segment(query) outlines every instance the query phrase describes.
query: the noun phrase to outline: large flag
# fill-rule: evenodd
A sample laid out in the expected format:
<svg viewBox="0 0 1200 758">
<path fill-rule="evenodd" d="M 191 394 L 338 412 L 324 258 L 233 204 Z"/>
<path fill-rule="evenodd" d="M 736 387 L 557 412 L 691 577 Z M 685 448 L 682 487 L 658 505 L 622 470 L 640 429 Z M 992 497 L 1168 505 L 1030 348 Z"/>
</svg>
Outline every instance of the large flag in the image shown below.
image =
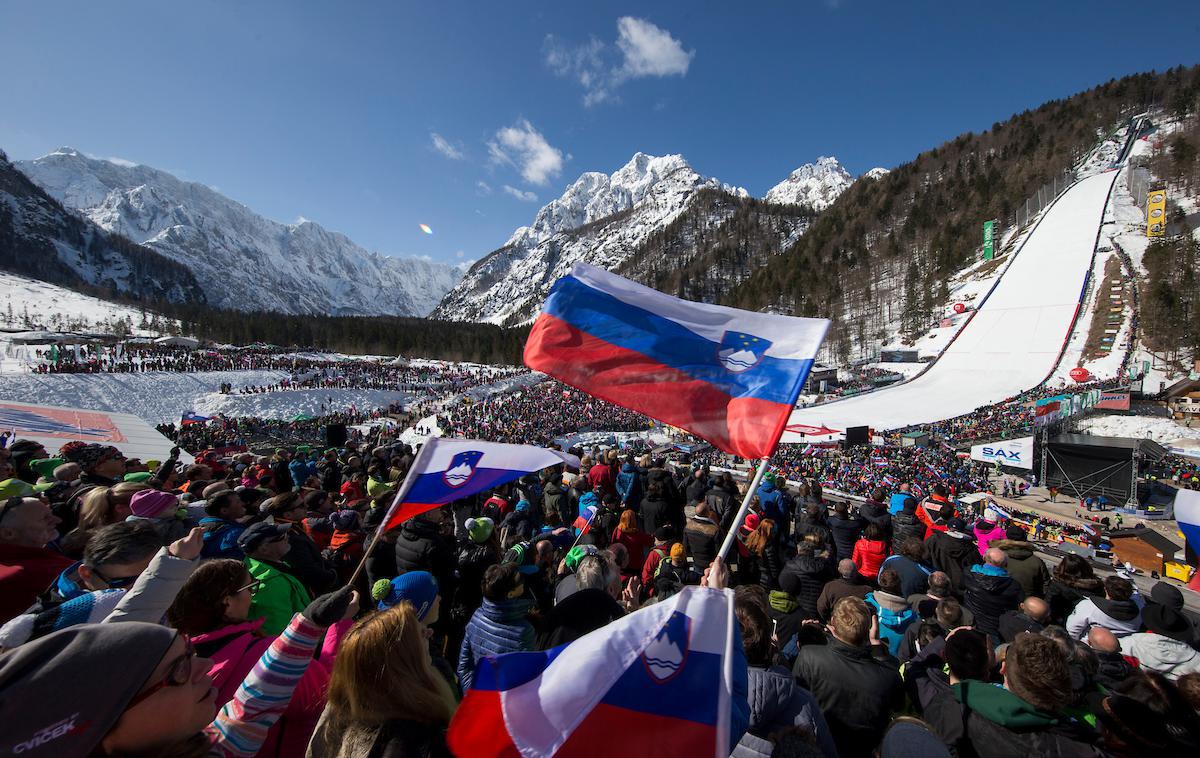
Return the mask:
<svg viewBox="0 0 1200 758">
<path fill-rule="evenodd" d="M 589 265 L 577 263 L 570 274 L 556 281 L 525 345 L 524 363 L 588 393 L 698 435 L 726 452 L 748 458 L 764 458 L 773 452 L 828 328 L 828 320 L 778 316 L 680 300 Z"/>
<path fill-rule="evenodd" d="M 514 480 L 523 475 L 564 463 L 577 469 L 580 461 L 573 455 L 534 446 L 494 443 L 465 439 L 429 437 L 417 455 L 380 528 L 381 534 L 415 516 L 438 507 Z"/>
<path fill-rule="evenodd" d="M 1191 565 L 1200 567 L 1200 560 L 1196 557 L 1200 556 L 1200 491 L 1193 490 L 1179 489 L 1174 500 L 1174 515 L 1179 529 L 1185 539 L 1185 560 Z M 1200 577 L 1200 569 L 1196 573 Z"/>
<path fill-rule="evenodd" d="M 735 623 L 732 591 L 688 587 L 666 600 L 637 611 L 569 644 L 541 652 L 513 653 L 480 660 L 472 682 L 450 725 L 446 742 L 460 758 L 490 758 L 496 756 L 593 756 L 601 752 L 616 755 L 644 755 L 655 752 L 673 756 L 729 756 L 731 711 L 745 698 L 746 672 L 734 672 Z"/>
</svg>

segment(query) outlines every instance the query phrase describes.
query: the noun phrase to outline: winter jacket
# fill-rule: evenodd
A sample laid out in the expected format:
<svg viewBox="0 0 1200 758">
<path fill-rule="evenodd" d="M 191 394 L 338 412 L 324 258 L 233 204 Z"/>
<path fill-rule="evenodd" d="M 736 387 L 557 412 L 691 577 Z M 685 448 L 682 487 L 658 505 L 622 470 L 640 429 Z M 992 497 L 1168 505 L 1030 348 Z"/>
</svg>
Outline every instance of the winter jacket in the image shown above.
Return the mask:
<svg viewBox="0 0 1200 758">
<path fill-rule="evenodd" d="M 1043 560 L 1036 555 L 1031 544 L 1023 540 L 1004 540 L 995 541 L 991 546 L 1004 551 L 1007 556 L 1007 572 L 1021 585 L 1026 597 L 1045 597 L 1046 587 L 1050 580 L 1051 576 Z"/>
<path fill-rule="evenodd" d="M 573 592 L 556 604 L 544 618 L 537 641 L 537 650 L 547 650 L 573 641 L 625 615 L 624 609 L 606 590 L 588 588 Z"/>
<path fill-rule="evenodd" d="M 693 568 L 695 572 L 702 575 L 705 570 L 716 556 L 719 548 L 717 524 L 706 518 L 699 517 L 689 520 L 683 535 L 688 554 L 693 560 Z"/>
<path fill-rule="evenodd" d="M 325 706 L 327 689 L 337 644 L 353 622 L 347 620 L 329 628 L 316 658 L 307 665 L 281 717 L 270 730 L 259 754 L 265 758 L 269 756 L 302 755 Z M 242 682 L 277 637 L 260 635 L 263 618 L 227 626 L 192 637 L 192 642 L 200 656 L 213 660 L 209 673 L 218 692 L 215 704 L 219 707 L 232 700 Z"/>
<path fill-rule="evenodd" d="M 588 480 L 592 489 L 600 488 L 604 495 L 616 494 L 615 474 L 609 464 L 599 463 L 594 465 L 589 469 L 588 476 Z"/>
<path fill-rule="evenodd" d="M 1121 649 L 1124 654 L 1137 658 L 1142 667 L 1162 674 L 1173 681 L 1188 673 L 1200 673 L 1200 653 L 1184 642 L 1162 635 L 1147 632 L 1128 635 L 1120 640 Z"/>
<path fill-rule="evenodd" d="M 827 583 L 822 590 L 817 602 L 817 614 L 820 619 L 827 622 L 837 601 L 845 597 L 856 597 L 863 598 L 871 589 L 870 585 L 858 573 L 847 579 L 839 577 Z"/>
<path fill-rule="evenodd" d="M 980 631 L 990 635 L 994 641 L 1000 639 L 999 618 L 1006 611 L 1016 609 L 1024 597 L 1020 584 L 1010 577 L 1004 569 L 989 565 L 976 565 L 964 576 L 964 604 L 975 616 L 975 627 Z"/>
<path fill-rule="evenodd" d="M 903 596 L 898 596 L 878 590 L 866 595 L 864 599 L 874 610 L 876 616 L 879 620 L 879 630 L 880 640 L 886 644 L 890 655 L 896 656 L 901 641 L 907 628 L 917 620 L 916 614 L 908 605 Z"/>
<path fill-rule="evenodd" d="M 771 519 L 777 524 L 783 525 L 787 517 L 785 495 L 775 484 L 773 480 L 766 480 L 759 487 L 756 493 L 759 498 L 760 505 L 763 511 L 763 517 Z"/>
<path fill-rule="evenodd" d="M 440 533 L 440 525 L 416 517 L 405 522 L 395 542 L 396 569 L 400 573 L 423 570 L 433 574 L 443 592 L 452 585 L 455 556 L 455 545 Z"/>
<path fill-rule="evenodd" d="M 253 618 L 265 617 L 265 622 L 262 628 L 263 634 L 274 635 L 280 634 L 288 625 L 295 614 L 303 610 L 313 598 L 301 581 L 287 571 L 285 566 L 274 565 L 248 557 L 245 561 L 248 572 L 252 578 L 261 582 L 252 599 L 248 617 Z"/>
<path fill-rule="evenodd" d="M 653 589 L 653 579 L 657 572 L 658 564 L 663 560 L 669 560 L 670 543 L 656 546 L 651 549 L 642 565 L 640 579 L 643 587 L 652 593 Z"/>
<path fill-rule="evenodd" d="M 871 648 L 866 646 L 854 647 L 830 637 L 825 645 L 807 644 L 801 647 L 793 671 L 802 686 L 806 686 L 816 698 L 826 718 L 839 753 L 843 756 L 870 756 L 891 719 L 904 705 L 904 686 L 898 672 L 898 662 L 881 651 L 876 659 Z"/>
<path fill-rule="evenodd" d="M 853 555 L 854 547 L 868 522 L 859 515 L 851 515 L 846 518 L 842 518 L 835 513 L 827 518 L 827 523 L 832 535 L 832 540 L 835 547 L 837 560 L 849 559 Z"/>
<path fill-rule="evenodd" d="M 880 568 L 880 573 L 885 569 L 891 569 L 899 575 L 901 586 L 900 596 L 906 598 L 911 595 L 924 593 L 928 588 L 928 576 L 933 572 L 927 567 L 918 563 L 903 555 L 892 555 L 883 562 Z"/>
<path fill-rule="evenodd" d="M 200 520 L 199 525 L 204 529 L 202 553 L 202 558 L 229 558 L 240 560 L 244 558 L 244 552 L 237 543 L 237 539 L 246 527 L 237 522 L 216 517 L 207 517 Z"/>
<path fill-rule="evenodd" d="M 277 518 L 275 523 L 289 525 L 291 529 L 288 534 L 289 549 L 285 558 L 292 575 L 299 579 L 314 597 L 334 589 L 338 581 L 338 574 L 321 555 L 321 551 L 305 530 L 302 522 L 290 522 Z"/>
<path fill-rule="evenodd" d="M 158 552 L 105 621 L 110 622 L 139 621 L 158 624 L 162 623 L 167 611 L 181 588 L 199 564 L 200 560 L 185 560 L 171 555 L 165 546 Z"/>
<path fill-rule="evenodd" d="M 1084 724 L 1065 717 L 1040 711 L 1001 686 L 969 679 L 935 695 L 925 709 L 923 717 L 933 730 L 951 749 L 952 753 L 963 758 L 1028 758 L 1032 756 L 1053 756 L 1060 758 L 1103 755 L 1091 745 L 1097 734 Z"/>
<path fill-rule="evenodd" d="M 1089 628 L 1094 624 L 1108 629 L 1118 638 L 1138 632 L 1142 625 L 1141 607 L 1134 599 L 1117 601 L 1101 598 L 1085 598 L 1075 608 L 1068 618 L 1065 625 L 1067 631 L 1074 639 L 1085 639 Z"/>
<path fill-rule="evenodd" d="M 889 512 L 893 517 L 902 511 L 906 502 L 911 501 L 915 503 L 916 499 L 909 493 L 905 492 L 896 492 L 891 495 L 889 499 L 888 508 Z"/>
<path fill-rule="evenodd" d="M 542 504 L 544 517 L 547 523 L 551 523 L 551 515 L 556 516 L 561 525 L 569 526 L 573 523 L 575 516 L 570 507 L 569 497 L 567 499 L 565 489 L 557 479 L 552 479 L 544 485 Z"/>
<path fill-rule="evenodd" d="M 670 502 L 660 495 L 647 495 L 641 502 L 640 513 L 643 526 L 646 532 L 652 535 L 661 527 L 671 525 L 678 528 L 681 522 L 682 511 L 677 512 Z"/>
<path fill-rule="evenodd" d="M 457 670 L 461 687 L 464 693 L 470 689 L 477 664 L 482 657 L 522 651 L 533 651 L 535 643 L 535 631 L 527 616 L 533 601 L 525 597 L 495 602 L 485 598 L 466 625 L 459 655 Z"/>
<path fill-rule="evenodd" d="M 1006 539 L 1006 531 L 995 522 L 987 520 L 980 520 L 973 526 L 973 532 L 981 558 L 985 556 L 987 550 L 991 545 L 992 542 L 997 542 Z"/>
<path fill-rule="evenodd" d="M 813 735 L 822 753 L 828 758 L 837 758 L 837 752 L 828 724 L 814 696 L 798 684 L 791 672 L 780 666 L 763 667 L 749 666 L 748 671 L 748 700 L 750 708 L 750 718 L 747 735 L 766 739 L 780 730 L 795 726 L 801 727 Z"/>
<path fill-rule="evenodd" d="M 336 461 L 331 462 L 323 461 L 317 465 L 317 473 L 321 482 L 321 487 L 324 491 L 332 493 L 339 492 L 341 488 L 343 476 L 340 464 Z"/>
<path fill-rule="evenodd" d="M 698 585 L 702 576 L 691 569 L 685 564 L 681 566 L 677 566 L 668 558 L 659 562 L 654 578 L 654 596 L 660 600 L 679 592 L 685 586 Z"/>
<path fill-rule="evenodd" d="M 596 510 L 597 515 L 602 504 L 595 493 L 589 491 L 582 494 L 579 499 L 577 509 L 576 518 L 582 518 L 586 519 L 591 518 L 589 511 L 593 506 Z M 580 528 L 576 528 L 574 533 L 578 536 L 581 532 Z M 576 521 L 572 519 L 572 525 Z M 595 523 L 592 528 L 595 528 Z"/>
<path fill-rule="evenodd" d="M 856 543 L 852 556 L 852 560 L 858 568 L 860 574 L 872 581 L 876 580 L 881 566 L 888 553 L 887 542 L 880 540 L 876 541 L 863 538 Z"/>
<path fill-rule="evenodd" d="M 892 520 L 886 505 L 871 500 L 867 500 L 859 506 L 859 515 L 868 522 L 876 524 L 883 531 L 885 540 L 890 539 L 892 527 Z"/>
<path fill-rule="evenodd" d="M 919 541 L 924 541 L 927 533 L 927 527 L 915 514 L 902 511 L 892 516 L 892 536 L 891 543 L 893 552 L 899 552 L 901 546 L 909 539 L 915 538 Z"/>
<path fill-rule="evenodd" d="M 60 574 L 75 562 L 55 550 L 2 543 L 0 547 L 0 625 L 25 611 Z"/>
<path fill-rule="evenodd" d="M 660 489 L 661 497 L 674 506 L 682 513 L 684 505 L 684 495 L 679 489 L 670 473 L 665 468 L 650 468 L 646 474 L 646 486 L 657 483 Z"/>
<path fill-rule="evenodd" d="M 999 641 L 1010 643 L 1019 635 L 1024 632 L 1039 633 L 1044 629 L 1044 625 L 1028 616 L 1018 609 L 1005 611 L 999 618 L 998 624 L 999 634 Z"/>
<path fill-rule="evenodd" d="M 748 560 L 752 560 L 756 563 L 759 570 L 759 584 L 768 592 L 781 589 L 779 581 L 784 564 L 776 541 L 772 540 L 766 546 L 761 555 L 756 554 L 748 556 Z"/>
<path fill-rule="evenodd" d="M 936 531 L 946 531 L 947 527 L 940 519 L 940 511 L 946 505 L 953 505 L 947 499 L 931 495 L 919 504 L 917 511 L 917 516 L 926 526 L 931 534 Z"/>
<path fill-rule="evenodd" d="M 964 586 L 964 576 L 969 567 L 981 563 L 979 553 L 970 537 L 961 533 L 945 531 L 933 531 L 926 541 L 926 550 L 928 558 L 934 568 L 947 574 L 955 590 L 961 592 Z"/>
<path fill-rule="evenodd" d="M 704 499 L 705 494 L 709 491 L 710 487 L 708 479 L 703 476 L 699 478 L 694 477 L 689 480 L 685 490 L 686 504 L 694 504 Z"/>
<path fill-rule="evenodd" d="M 646 561 L 647 555 L 653 546 L 654 540 L 652 536 L 644 531 L 639 530 L 628 532 L 623 531 L 619 527 L 612 532 L 610 545 L 622 544 L 626 547 L 629 557 L 626 567 L 622 571 L 622 578 L 628 578 L 639 574 Z"/>
<path fill-rule="evenodd" d="M 1084 599 L 1090 597 L 1104 598 L 1103 584 L 1099 579 L 1092 577 L 1069 584 L 1053 578 L 1046 586 L 1044 596 L 1051 609 L 1050 617 L 1051 623 L 1063 626 L 1078 604 Z"/>
<path fill-rule="evenodd" d="M 642 474 L 636 465 L 629 463 L 625 463 L 616 477 L 615 485 L 621 501 L 627 508 L 638 510 L 643 496 L 643 490 Z"/>
<path fill-rule="evenodd" d="M 826 560 L 812 556 L 798 556 L 789 560 L 784 566 L 779 577 L 779 588 L 796 599 L 806 618 L 817 618 L 818 600 L 827 582 L 834 577 L 834 573 Z"/>
</svg>

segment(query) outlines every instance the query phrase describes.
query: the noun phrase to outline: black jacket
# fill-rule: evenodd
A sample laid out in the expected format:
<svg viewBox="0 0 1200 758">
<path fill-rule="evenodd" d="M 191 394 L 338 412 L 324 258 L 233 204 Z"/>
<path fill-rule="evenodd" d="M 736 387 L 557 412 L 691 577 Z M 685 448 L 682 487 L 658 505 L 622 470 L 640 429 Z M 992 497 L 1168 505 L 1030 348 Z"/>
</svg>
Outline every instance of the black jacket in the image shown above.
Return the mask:
<svg viewBox="0 0 1200 758">
<path fill-rule="evenodd" d="M 832 535 L 832 539 L 836 549 L 836 557 L 839 560 L 852 558 L 855 542 L 861 537 L 867 523 L 861 516 L 853 515 L 843 518 L 835 514 L 828 517 L 827 523 Z"/>
<path fill-rule="evenodd" d="M 779 585 L 782 590 L 795 597 L 800 607 L 808 618 L 818 618 L 817 603 L 826 583 L 834 578 L 834 573 L 826 560 L 820 558 L 798 555 L 785 564 L 779 578 Z"/>
<path fill-rule="evenodd" d="M 898 671 L 898 662 L 883 650 L 874 651 L 868 647 L 853 647 L 831 637 L 825 645 L 805 645 L 801 648 L 793 670 L 800 683 L 812 692 L 824 713 L 840 755 L 847 756 L 871 756 L 892 716 L 904 706 L 904 686 Z"/>
<path fill-rule="evenodd" d="M 868 500 L 860 505 L 859 510 L 859 514 L 867 521 L 875 524 L 883 530 L 885 540 L 890 539 L 892 527 L 892 518 L 886 504 Z"/>
<path fill-rule="evenodd" d="M 947 532 L 935 531 L 925 543 L 928 559 L 934 568 L 947 574 L 956 592 L 961 592 L 964 586 L 964 574 L 969 567 L 981 563 L 980 554 L 972 539 L 966 536 L 956 537 Z"/>
<path fill-rule="evenodd" d="M 542 492 L 542 506 L 544 516 L 548 523 L 552 514 L 557 514 L 560 523 L 565 526 L 570 526 L 574 521 L 578 511 L 572 511 L 569 500 L 561 483 L 555 479 L 551 479 L 545 485 Z"/>
<path fill-rule="evenodd" d="M 421 570 L 427 571 L 433 574 L 437 581 L 441 592 L 446 595 L 451 594 L 447 588 L 453 587 L 453 574 L 455 566 L 456 550 L 454 544 L 441 535 L 438 525 L 417 517 L 405 522 L 395 544 L 396 567 L 398 573 Z"/>
<path fill-rule="evenodd" d="M 1020 584 L 1010 576 L 985 574 L 975 570 L 966 572 L 964 580 L 965 586 L 964 604 L 975 615 L 975 628 L 988 634 L 996 641 L 1000 640 L 999 619 L 1004 612 L 1017 608 L 1024 596 Z"/>
<path fill-rule="evenodd" d="M 1010 643 L 1022 632 L 1040 633 L 1045 626 L 1031 618 L 1018 609 L 1013 609 L 1000 614 L 998 625 L 1000 642 Z"/>
<path fill-rule="evenodd" d="M 1103 598 L 1105 594 L 1102 582 L 1095 577 L 1068 584 L 1054 578 L 1045 586 L 1045 599 L 1050 606 L 1051 624 L 1064 625 L 1078 603 L 1085 598 Z"/>
<path fill-rule="evenodd" d="M 892 516 L 892 553 L 898 553 L 902 544 L 910 538 L 915 538 L 923 542 L 926 536 L 926 525 L 914 514 L 910 514 L 902 511 Z"/>
<path fill-rule="evenodd" d="M 641 502 L 641 513 L 644 530 L 649 534 L 653 535 L 659 527 L 672 524 L 678 531 L 681 521 L 675 516 L 671 503 L 661 495 L 647 495 Z"/>
<path fill-rule="evenodd" d="M 575 591 L 560 601 L 546 614 L 537 643 L 537 650 L 547 650 L 571 642 L 624 616 L 624 611 L 619 603 L 606 591 L 592 588 Z"/>
<path fill-rule="evenodd" d="M 289 549 L 284 559 L 290 568 L 290 573 L 302 582 L 314 597 L 325 593 L 335 588 L 338 582 L 338 572 L 322 557 L 321 552 L 311 538 L 305 533 L 303 524 L 299 522 L 290 524 L 291 530 L 288 534 Z"/>
<path fill-rule="evenodd" d="M 702 575 L 705 570 L 716 556 L 719 546 L 717 525 L 708 520 L 693 519 L 688 522 L 683 535 L 688 554 L 693 558 L 693 568 L 696 573 Z"/>
</svg>

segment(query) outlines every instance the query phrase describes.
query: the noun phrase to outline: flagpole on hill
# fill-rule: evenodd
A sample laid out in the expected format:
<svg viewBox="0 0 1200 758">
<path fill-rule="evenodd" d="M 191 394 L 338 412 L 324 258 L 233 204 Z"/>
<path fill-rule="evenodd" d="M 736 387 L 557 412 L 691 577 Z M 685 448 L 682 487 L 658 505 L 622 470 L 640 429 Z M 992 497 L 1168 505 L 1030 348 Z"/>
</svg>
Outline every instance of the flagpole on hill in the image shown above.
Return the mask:
<svg viewBox="0 0 1200 758">
<path fill-rule="evenodd" d="M 730 529 L 717 555 L 723 560 L 731 547 L 736 538 L 739 527 L 744 521 L 752 499 L 756 492 L 766 471 L 769 459 L 765 457 L 760 460 L 756 471 L 749 484 L 738 512 L 734 519 Z"/>
</svg>

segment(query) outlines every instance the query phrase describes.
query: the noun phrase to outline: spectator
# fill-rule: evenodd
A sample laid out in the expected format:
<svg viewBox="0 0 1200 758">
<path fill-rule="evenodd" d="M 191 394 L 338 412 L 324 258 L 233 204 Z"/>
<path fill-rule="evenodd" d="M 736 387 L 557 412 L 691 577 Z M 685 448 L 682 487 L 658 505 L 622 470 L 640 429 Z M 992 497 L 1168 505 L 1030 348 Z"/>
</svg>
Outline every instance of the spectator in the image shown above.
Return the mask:
<svg viewBox="0 0 1200 758">
<path fill-rule="evenodd" d="M 610 544 L 620 544 L 625 546 L 629 556 L 627 565 L 622 571 L 622 578 L 626 580 L 634 576 L 639 576 L 645 564 L 648 552 L 653 545 L 653 536 L 638 528 L 636 513 L 631 509 L 627 509 L 622 512 L 618 527 L 613 531 Z"/>
<path fill-rule="evenodd" d="M 1152 602 L 1147 602 L 1141 614 L 1147 631 L 1143 633 L 1134 633 L 1123 637 L 1109 627 L 1120 640 L 1121 651 L 1126 655 L 1136 658 L 1143 668 L 1159 673 L 1171 680 L 1176 680 L 1187 674 L 1200 673 L 1200 654 L 1189 644 L 1193 638 L 1193 627 L 1182 611 L 1183 599 L 1178 589 L 1161 582 L 1152 589 Z M 1104 583 L 1108 591 L 1108 579 Z"/>
<path fill-rule="evenodd" d="M 926 539 L 927 527 L 917 516 L 917 502 L 909 495 L 903 502 L 900 510 L 892 515 L 892 552 L 899 552 L 902 545 L 911 538 L 922 542 Z"/>
<path fill-rule="evenodd" d="M 243 498 L 233 491 L 226 491 L 217 494 L 207 501 L 204 507 L 206 517 L 201 519 L 199 524 L 204 530 L 204 547 L 203 558 L 229 558 L 240 559 L 244 557 L 244 552 L 239 544 L 239 539 L 246 527 L 241 522 L 247 513 Z"/>
<path fill-rule="evenodd" d="M 837 562 L 838 577 L 826 583 L 823 587 L 816 606 L 817 614 L 821 621 L 828 623 L 834 606 L 841 598 L 848 597 L 864 598 L 872 588 L 859 573 L 857 567 L 851 559 L 847 558 Z"/>
<path fill-rule="evenodd" d="M 262 634 L 273 635 L 281 634 L 295 613 L 302 609 L 313 599 L 300 580 L 292 574 L 284 559 L 290 549 L 288 538 L 290 527 L 259 522 L 246 529 L 238 538 L 238 544 L 246 555 L 245 564 L 250 577 L 258 583 L 252 594 L 252 599 L 248 617 L 252 618 L 265 617 L 262 629 Z"/>
<path fill-rule="evenodd" d="M 683 535 L 687 550 L 693 561 L 693 570 L 698 574 L 702 574 L 716 556 L 719 548 L 718 535 L 718 528 L 712 508 L 706 502 L 702 502 L 697 505 L 694 518 L 689 519 Z"/>
<path fill-rule="evenodd" d="M 965 576 L 970 567 L 980 563 L 980 556 L 970 536 L 966 535 L 966 523 L 960 519 L 952 518 L 947 521 L 944 529 L 932 531 L 926 541 L 926 550 L 931 565 L 948 576 L 955 591 L 961 591 L 964 587 Z"/>
<path fill-rule="evenodd" d="M 834 505 L 834 514 L 827 519 L 838 559 L 851 559 L 854 551 L 854 546 L 862 535 L 867 523 L 859 514 L 850 515 L 846 502 L 839 502 Z"/>
<path fill-rule="evenodd" d="M 1011 643 L 1019 633 L 1039 633 L 1049 624 L 1049 605 L 1039 597 L 1032 596 L 1024 598 L 1018 609 L 1008 610 L 1001 614 L 998 624 L 999 636 L 1000 641 Z"/>
<path fill-rule="evenodd" d="M 1053 570 L 1051 580 L 1046 589 L 1045 597 L 1051 608 L 1051 623 L 1064 626 L 1068 618 L 1079 603 L 1086 598 L 1104 598 L 1104 584 L 1095 576 L 1090 564 L 1083 557 L 1073 554 L 1067 554 Z"/>
<path fill-rule="evenodd" d="M 1065 627 L 1072 638 L 1079 640 L 1084 638 L 1090 626 L 1097 625 L 1110 630 L 1119 638 L 1132 634 L 1140 630 L 1142 623 L 1141 607 L 1133 598 L 1134 588 L 1129 580 L 1116 576 L 1109 576 L 1103 582 L 1105 598 L 1085 598 L 1079 602 L 1067 620 Z"/>
<path fill-rule="evenodd" d="M 1028 542 L 1025 530 L 1018 525 L 1010 525 L 1006 531 L 1006 538 L 995 542 L 994 546 L 1007 554 L 1007 571 L 1021 586 L 1025 596 L 1045 597 L 1046 587 L 1050 580 L 1050 574 L 1043 560 L 1036 555 Z"/>
<path fill-rule="evenodd" d="M 889 568 L 881 571 L 879 575 L 879 589 L 868 593 L 864 600 L 874 611 L 877 621 L 879 639 L 887 646 L 889 654 L 893 656 L 897 655 L 900 643 L 907 629 L 917 618 L 915 613 L 909 606 L 901 590 L 901 579 L 895 570 Z"/>
<path fill-rule="evenodd" d="M 964 603 L 974 616 L 975 627 L 995 640 L 1000 640 L 999 619 L 1004 612 L 1017 608 L 1023 598 L 1021 587 L 1006 571 L 1007 557 L 1003 551 L 992 548 L 985 552 L 985 564 L 973 566 L 964 578 L 965 588 Z"/>
<path fill-rule="evenodd" d="M 797 545 L 797 554 L 785 564 L 779 577 L 779 587 L 796 600 L 804 618 L 811 619 L 818 619 L 818 601 L 825 586 L 833 577 L 829 562 L 825 559 L 816 556 L 812 542 L 805 541 Z"/>
<path fill-rule="evenodd" d="M 620 601 L 622 597 L 621 577 L 609 555 L 602 551 L 595 555 L 586 556 L 579 561 L 575 573 L 577 590 L 557 603 L 544 620 L 542 633 L 539 637 L 537 649 L 545 650 L 571 642 L 625 615 Z"/>
<path fill-rule="evenodd" d="M 880 567 L 888 554 L 888 546 L 885 540 L 883 529 L 872 521 L 867 526 L 862 537 L 855 545 L 852 559 L 860 572 L 868 581 L 873 582 L 877 579 Z"/>
<path fill-rule="evenodd" d="M 458 673 L 460 685 L 464 692 L 470 689 L 478 661 L 485 656 L 534 649 L 534 628 L 526 617 L 532 605 L 532 600 L 525 596 L 525 586 L 522 576 L 514 564 L 506 563 L 488 567 L 483 582 L 483 602 L 467 624 L 458 659 Z"/>
<path fill-rule="evenodd" d="M 1138 670 L 1139 663 L 1136 658 L 1121 654 L 1121 643 L 1110 631 L 1099 626 L 1092 626 L 1088 632 L 1086 643 L 1095 653 L 1098 663 L 1097 673 L 1095 677 L 1097 684 L 1111 690 Z"/>
<path fill-rule="evenodd" d="M 900 545 L 898 553 L 887 558 L 881 566 L 881 570 L 886 569 L 891 569 L 899 575 L 901 583 L 900 597 L 906 598 L 912 595 L 924 593 L 928 587 L 928 575 L 933 572 L 924 564 L 924 545 L 918 538 L 911 537 Z"/>
<path fill-rule="evenodd" d="M 0 503 L 0 623 L 6 622 L 24 611 L 57 576 L 72 565 L 72 560 L 48 546 L 60 536 L 57 527 L 60 522 L 45 502 L 36 498 L 12 497 Z"/>
</svg>

